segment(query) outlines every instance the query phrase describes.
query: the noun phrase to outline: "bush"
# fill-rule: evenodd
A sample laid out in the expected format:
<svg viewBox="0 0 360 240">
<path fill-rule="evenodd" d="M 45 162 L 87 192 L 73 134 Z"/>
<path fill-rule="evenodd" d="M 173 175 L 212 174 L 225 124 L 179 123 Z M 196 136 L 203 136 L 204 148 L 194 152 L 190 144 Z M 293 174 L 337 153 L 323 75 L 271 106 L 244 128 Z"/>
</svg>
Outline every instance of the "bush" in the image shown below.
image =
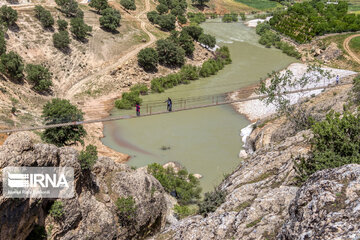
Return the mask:
<svg viewBox="0 0 360 240">
<path fill-rule="evenodd" d="M 0 22 L 3 22 L 6 26 L 10 26 L 14 25 L 17 20 L 18 16 L 17 11 L 6 5 L 3 5 L 0 9 L 0 17 L 1 21 Z"/>
<path fill-rule="evenodd" d="M 199 208 L 199 213 L 203 215 L 205 217 L 209 214 L 207 213 L 213 212 L 223 203 L 225 202 L 226 193 L 225 191 L 217 190 L 213 190 L 215 191 L 205 193 L 204 200 L 202 201 L 198 204 Z"/>
<path fill-rule="evenodd" d="M 232 62 L 230 55 L 230 52 L 228 47 L 227 46 L 223 46 L 221 47 L 215 51 L 215 54 L 216 58 L 214 59 L 221 61 L 224 65 L 229 64 Z"/>
<path fill-rule="evenodd" d="M 298 179 L 303 182 L 311 175 L 317 171 L 330 168 L 334 168 L 353 163 L 358 164 L 360 163 L 360 147 L 359 143 L 360 135 L 360 113 L 352 114 L 348 112 L 344 112 L 342 117 L 339 113 L 330 112 L 332 113 L 327 114 L 326 119 L 320 122 L 313 124 L 312 129 L 314 136 L 312 144 L 312 154 L 313 156 L 306 160 L 301 158 L 299 163 L 295 163 L 295 168 L 298 175 Z"/>
<path fill-rule="evenodd" d="M 83 121 L 83 113 L 75 106 L 70 103 L 69 100 L 55 98 L 50 101 L 44 105 L 43 109 L 43 113 L 42 117 L 44 117 L 45 125 L 55 124 L 62 123 L 79 121 Z M 44 131 L 41 137 L 43 141 L 53 144 L 59 147 L 75 144 L 79 142 L 83 145 L 83 137 L 87 134 L 82 125 L 73 125 L 71 126 L 65 126 L 53 128 L 49 128 Z"/>
<path fill-rule="evenodd" d="M 125 9 L 130 10 L 136 10 L 136 5 L 134 0 L 121 0 L 120 3 Z"/>
<path fill-rule="evenodd" d="M 130 109 L 138 104 L 141 105 L 142 101 L 142 100 L 139 96 L 140 92 L 138 91 L 130 91 L 132 92 L 124 93 L 122 95 L 122 99 L 119 99 L 115 101 L 115 106 L 120 109 Z"/>
<path fill-rule="evenodd" d="M 199 71 L 197 67 L 196 66 L 188 65 L 184 65 L 181 69 L 179 74 L 180 74 L 182 80 L 195 80 L 199 79 Z"/>
<path fill-rule="evenodd" d="M 68 25 L 67 21 L 60 19 L 56 21 L 58 22 L 57 23 L 59 31 L 63 31 L 67 30 Z"/>
<path fill-rule="evenodd" d="M 167 13 L 169 9 L 168 8 L 165 4 L 161 4 L 161 2 L 158 6 L 157 4 L 156 10 L 157 10 L 159 14 L 163 14 Z"/>
<path fill-rule="evenodd" d="M 124 197 L 118 198 L 115 203 L 115 204 L 117 208 L 117 213 L 119 217 L 119 220 L 123 222 L 124 223 L 126 223 L 134 220 L 136 216 L 136 212 L 137 208 L 136 207 L 136 203 L 133 197 L 131 196 L 130 196 L 126 198 Z"/>
<path fill-rule="evenodd" d="M 256 33 L 261 36 L 262 35 L 266 32 L 271 29 L 270 25 L 267 23 L 259 23 L 258 25 L 257 23 L 256 29 Z"/>
<path fill-rule="evenodd" d="M 238 15 L 236 14 L 224 14 L 223 18 L 222 19 L 223 22 L 237 22 L 238 20 Z"/>
<path fill-rule="evenodd" d="M 169 40 L 165 40 L 161 39 L 156 42 L 156 49 L 158 53 L 160 65 L 161 64 L 169 66 L 182 66 L 185 62 L 185 52 L 182 48 L 177 46 L 176 44 Z"/>
<path fill-rule="evenodd" d="M 83 20 L 84 19 L 78 18 L 72 18 L 71 21 L 70 25 L 71 25 L 70 31 L 74 34 L 75 37 L 81 40 L 85 39 L 88 33 L 92 31 L 92 27 L 85 24 Z"/>
<path fill-rule="evenodd" d="M 187 26 L 183 28 L 183 31 L 187 32 L 196 42 L 198 40 L 201 34 L 203 34 L 203 29 L 201 27 L 197 26 Z"/>
<path fill-rule="evenodd" d="M 175 16 L 184 16 L 182 15 L 186 12 L 185 11 L 180 5 L 177 5 L 176 7 L 171 10 L 171 14 L 173 14 Z"/>
<path fill-rule="evenodd" d="M 225 202 L 226 193 L 225 191 L 217 190 L 213 190 L 215 191 L 205 193 L 204 200 L 199 203 L 199 213 L 205 217 L 211 212 L 215 212 L 215 211 L 221 204 Z"/>
<path fill-rule="evenodd" d="M 182 219 L 188 216 L 192 215 L 196 213 L 196 211 L 190 209 L 190 207 L 185 205 L 186 206 L 182 206 L 177 204 L 174 207 L 174 211 L 178 218 L 181 219 Z"/>
<path fill-rule="evenodd" d="M 99 12 L 110 7 L 107 0 L 91 0 L 89 4 L 89 6 L 94 8 L 96 9 L 98 13 L 101 13 Z"/>
<path fill-rule="evenodd" d="M 152 48 L 144 48 L 146 49 L 142 49 L 138 54 L 138 64 L 146 71 L 154 71 L 157 69 L 157 65 L 159 61 L 159 59 L 158 54 L 156 50 Z"/>
<path fill-rule="evenodd" d="M 63 13 L 68 17 L 73 17 L 77 15 L 78 8 L 78 4 L 76 0 L 55 0 L 56 4 L 60 7 Z"/>
<path fill-rule="evenodd" d="M 62 50 L 68 48 L 70 43 L 70 40 L 69 35 L 67 31 L 61 31 L 58 33 L 54 33 L 53 36 L 53 41 L 54 47 L 55 47 Z"/>
<path fill-rule="evenodd" d="M 199 24 L 206 21 L 206 17 L 203 13 L 199 12 L 201 13 L 195 13 L 189 12 L 187 15 L 190 22 L 197 24 Z"/>
<path fill-rule="evenodd" d="M 101 16 L 100 19 L 99 19 L 101 27 L 111 31 L 115 31 L 117 27 L 121 26 L 120 25 L 120 21 L 121 17 L 120 12 L 112 8 L 107 8 L 101 11 L 102 18 Z"/>
<path fill-rule="evenodd" d="M 163 79 L 162 77 L 158 78 L 154 78 L 151 82 L 151 90 L 154 92 L 162 93 L 165 90 L 162 85 Z"/>
<path fill-rule="evenodd" d="M 59 220 L 63 217 L 64 213 L 63 204 L 61 201 L 58 200 L 54 202 L 51 207 L 49 211 L 50 214 L 54 219 Z"/>
<path fill-rule="evenodd" d="M 0 56 L 6 52 L 6 43 L 5 36 L 4 32 L 0 30 Z"/>
<path fill-rule="evenodd" d="M 166 191 L 177 198 L 180 204 L 186 204 L 191 203 L 199 199 L 200 199 L 200 195 L 201 189 L 199 186 L 199 180 L 195 178 L 192 174 L 188 174 L 188 172 L 184 169 L 180 170 L 176 173 L 172 168 L 164 168 L 160 165 L 156 163 L 148 165 L 148 173 L 152 174 L 162 185 Z"/>
<path fill-rule="evenodd" d="M 37 5 L 36 7 L 35 5 L 35 16 L 41 23 L 44 28 L 48 28 L 52 27 L 54 23 L 54 19 L 51 14 L 50 11 L 47 10 L 41 6 Z"/>
<path fill-rule="evenodd" d="M 144 84 L 142 84 L 138 83 L 140 84 L 135 84 L 134 86 L 130 88 L 130 91 L 134 92 L 137 91 L 142 95 L 146 95 L 148 92 L 148 87 Z"/>
<path fill-rule="evenodd" d="M 354 92 L 355 96 L 355 102 L 358 103 L 360 102 L 360 75 L 357 75 L 353 80 L 353 86 L 352 91 Z"/>
<path fill-rule="evenodd" d="M 156 11 L 151 11 L 147 13 L 147 17 L 149 21 L 153 24 L 157 24 L 159 15 Z"/>
<path fill-rule="evenodd" d="M 201 6 L 204 6 L 205 4 L 206 3 L 210 1 L 211 0 L 192 0 L 192 2 Z"/>
<path fill-rule="evenodd" d="M 48 69 L 40 65 L 38 65 L 28 64 L 25 70 L 27 74 L 27 79 L 35 86 L 33 87 L 36 91 L 41 92 L 48 91 L 52 85 L 51 76 L 51 74 Z"/>
<path fill-rule="evenodd" d="M 185 16 L 181 15 L 177 17 L 178 22 L 181 24 L 186 24 L 187 22 L 187 20 Z"/>
<path fill-rule="evenodd" d="M 245 13 L 240 13 L 241 20 L 244 21 L 246 20 L 246 16 Z"/>
<path fill-rule="evenodd" d="M 98 156 L 97 147 L 93 145 L 87 145 L 85 152 L 83 149 L 80 153 L 78 157 L 81 167 L 82 170 L 91 170 L 92 168 L 95 164 L 98 158 Z"/>
<path fill-rule="evenodd" d="M 157 23 L 161 28 L 163 30 L 170 31 L 175 29 L 176 16 L 175 18 L 175 16 L 171 14 L 166 14 L 168 15 L 159 15 L 157 19 Z"/>
<path fill-rule="evenodd" d="M 207 34 L 201 34 L 199 37 L 198 41 L 206 46 L 210 48 L 214 48 L 216 44 L 216 40 L 214 36 Z"/>
<path fill-rule="evenodd" d="M 22 58 L 16 53 L 12 51 L 7 54 L 2 54 L 1 57 L 1 64 L 2 66 L 0 68 L 5 73 L 11 78 L 17 80 L 19 80 L 23 78 L 24 74 L 23 75 L 24 66 Z"/>
</svg>

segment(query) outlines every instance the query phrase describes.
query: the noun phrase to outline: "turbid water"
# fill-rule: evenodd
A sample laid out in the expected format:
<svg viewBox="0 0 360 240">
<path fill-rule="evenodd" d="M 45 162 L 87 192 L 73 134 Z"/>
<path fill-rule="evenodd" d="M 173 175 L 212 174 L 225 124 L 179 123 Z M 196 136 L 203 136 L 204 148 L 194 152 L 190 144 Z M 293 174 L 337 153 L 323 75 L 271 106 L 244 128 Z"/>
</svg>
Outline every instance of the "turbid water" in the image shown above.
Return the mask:
<svg viewBox="0 0 360 240">
<path fill-rule="evenodd" d="M 205 193 L 221 182 L 224 174 L 230 173 L 242 161 L 237 157 L 242 144 L 239 134 L 241 129 L 250 123 L 244 116 L 236 113 L 231 106 L 226 105 L 148 117 L 144 118 L 123 120 L 106 123 L 103 130 L 105 136 L 102 140 L 104 144 L 120 152 L 131 155 L 128 165 L 139 167 L 155 162 L 162 164 L 171 161 L 175 161 L 186 167 L 189 172 L 202 174 L 201 185 Z M 267 49 L 257 43 L 258 37 L 253 29 L 248 28 L 242 23 L 221 23 L 217 19 L 201 24 L 205 31 L 217 37 L 218 46 L 225 45 L 229 47 L 233 63 L 228 65 L 215 76 L 204 78 L 187 85 L 178 86 L 160 94 L 151 94 L 143 97 L 142 112 L 150 111 L 154 112 L 166 110 L 166 103 L 161 103 L 169 97 L 173 99 L 175 108 L 184 107 L 184 102 L 177 99 L 187 99 L 186 107 L 217 101 L 215 96 L 223 97 L 223 93 L 236 90 L 258 82 L 260 78 L 265 77 L 270 71 L 283 69 L 295 60 L 275 49 Z M 111 115 L 121 115 L 134 114 L 134 110 L 130 111 L 120 111 L 114 108 Z"/>
</svg>

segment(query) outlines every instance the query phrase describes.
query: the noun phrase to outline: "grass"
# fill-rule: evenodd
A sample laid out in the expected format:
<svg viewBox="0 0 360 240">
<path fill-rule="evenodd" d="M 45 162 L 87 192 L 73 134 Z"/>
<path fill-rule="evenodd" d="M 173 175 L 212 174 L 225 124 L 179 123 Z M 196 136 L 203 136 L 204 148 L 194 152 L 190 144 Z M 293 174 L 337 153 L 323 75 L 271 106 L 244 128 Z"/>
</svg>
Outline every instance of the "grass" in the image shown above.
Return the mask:
<svg viewBox="0 0 360 240">
<path fill-rule="evenodd" d="M 360 2 L 357 0 L 348 0 L 348 11 L 351 12 L 355 12 L 360 11 Z"/>
<path fill-rule="evenodd" d="M 354 52 L 358 54 L 359 52 L 360 54 L 360 37 L 356 37 L 350 40 L 352 41 L 349 42 L 349 46 Z"/>
<path fill-rule="evenodd" d="M 236 0 L 234 1 L 240 2 L 251 7 L 261 10 L 265 10 L 274 8 L 278 6 L 278 3 L 274 2 L 275 1 L 263 0 Z"/>
<path fill-rule="evenodd" d="M 246 228 L 254 227 L 255 226 L 259 223 L 261 222 L 262 218 L 261 216 L 260 218 L 259 218 L 252 222 L 246 225 Z"/>
</svg>

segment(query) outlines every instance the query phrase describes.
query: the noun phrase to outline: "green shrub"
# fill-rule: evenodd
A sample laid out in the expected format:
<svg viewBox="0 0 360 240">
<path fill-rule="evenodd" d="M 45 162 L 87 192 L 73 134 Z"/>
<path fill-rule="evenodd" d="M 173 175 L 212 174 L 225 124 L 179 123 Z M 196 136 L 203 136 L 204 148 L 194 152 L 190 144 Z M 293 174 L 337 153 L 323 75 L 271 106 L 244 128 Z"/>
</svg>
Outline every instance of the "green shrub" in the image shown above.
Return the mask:
<svg viewBox="0 0 360 240">
<path fill-rule="evenodd" d="M 91 0 L 89 4 L 89 6 L 94 8 L 96 9 L 98 13 L 105 9 L 110 7 L 107 0 Z"/>
<path fill-rule="evenodd" d="M 136 84 L 132 87 L 131 87 L 130 91 L 134 92 L 137 91 L 142 95 L 144 95 L 148 93 L 148 87 L 144 84 L 139 84 L 141 83 L 137 84 Z"/>
<path fill-rule="evenodd" d="M 98 158 L 98 156 L 97 147 L 93 145 L 88 145 L 86 148 L 86 150 L 82 150 L 80 153 L 78 157 L 81 167 L 82 170 L 91 170 L 92 168 L 95 164 Z"/>
<path fill-rule="evenodd" d="M 120 3 L 125 9 L 130 10 L 136 10 L 136 5 L 134 0 L 121 0 Z"/>
<path fill-rule="evenodd" d="M 139 91 L 130 91 L 132 92 L 123 93 L 122 95 L 122 99 L 119 99 L 115 101 L 115 106 L 120 109 L 130 109 L 138 104 L 140 105 L 142 103 L 142 99 L 139 96 Z"/>
<path fill-rule="evenodd" d="M 238 20 L 238 15 L 233 13 L 231 14 L 224 14 L 223 18 L 222 19 L 223 22 L 237 22 Z"/>
<path fill-rule="evenodd" d="M 221 47 L 215 51 L 215 54 L 216 58 L 214 59 L 221 61 L 224 65 L 229 64 L 232 62 L 230 55 L 230 52 L 228 47 L 227 46 L 223 46 Z"/>
<path fill-rule="evenodd" d="M 115 106 L 119 109 L 125 109 L 129 110 L 132 109 L 133 105 L 131 102 L 125 99 L 119 99 L 115 101 Z"/>
<path fill-rule="evenodd" d="M 79 18 L 72 18 L 70 23 L 71 27 L 70 30 L 75 37 L 81 40 L 85 39 L 88 33 L 89 33 L 92 31 L 92 27 L 85 24 L 83 19 Z"/>
<path fill-rule="evenodd" d="M 312 174 L 323 169 L 334 168 L 353 163 L 358 164 L 360 163 L 360 147 L 359 143 L 360 135 L 360 113 L 352 114 L 346 111 L 345 111 L 342 116 L 338 113 L 331 112 L 327 115 L 325 120 L 313 124 L 312 129 L 314 135 L 312 145 L 312 157 L 305 159 L 301 158 L 299 162 L 295 162 L 295 169 L 298 174 L 298 179 L 303 182 Z"/>
<path fill-rule="evenodd" d="M 68 17 L 73 17 L 77 15 L 78 11 L 78 4 L 76 0 L 55 0 L 56 4 L 60 7 L 62 12 Z"/>
<path fill-rule="evenodd" d="M 191 23 L 199 24 L 206 21 L 206 17 L 203 13 L 199 12 L 199 13 L 188 12 L 187 15 L 188 18 Z"/>
<path fill-rule="evenodd" d="M 102 18 L 101 16 L 99 20 L 101 27 L 103 27 L 103 28 L 113 32 L 120 26 L 120 22 L 121 16 L 119 11 L 109 7 L 101 11 Z"/>
<path fill-rule="evenodd" d="M 115 203 L 117 209 L 117 213 L 119 217 L 119 220 L 126 223 L 127 222 L 132 221 L 135 219 L 137 210 L 136 203 L 133 197 L 131 196 L 127 197 L 122 197 L 117 199 Z"/>
<path fill-rule="evenodd" d="M 240 13 L 241 20 L 244 21 L 246 20 L 246 16 L 245 13 Z"/>
<path fill-rule="evenodd" d="M 159 14 L 163 14 L 167 13 L 169 9 L 168 9 L 167 5 L 163 4 L 159 4 L 158 6 L 157 4 L 156 10 L 157 10 Z"/>
<path fill-rule="evenodd" d="M 59 31 L 66 31 L 68 26 L 68 25 L 67 21 L 60 19 L 56 21 L 58 22 L 57 23 Z"/>
<path fill-rule="evenodd" d="M 149 21 L 153 24 L 157 24 L 159 15 L 159 13 L 155 11 L 151 11 L 147 13 L 147 17 Z"/>
<path fill-rule="evenodd" d="M 196 41 L 198 40 L 201 34 L 203 34 L 203 29 L 201 27 L 197 26 L 187 26 L 183 28 L 183 31 L 186 32 Z"/>
<path fill-rule="evenodd" d="M 67 31 L 61 31 L 58 33 L 54 33 L 53 36 L 53 41 L 54 47 L 62 50 L 68 48 L 71 40 L 70 41 L 69 35 Z"/>
<path fill-rule="evenodd" d="M 7 26 L 11 26 L 14 25 L 18 18 L 18 16 L 17 11 L 12 8 L 7 6 L 8 5 L 3 5 L 0 9 L 0 22 L 1 22 Z"/>
<path fill-rule="evenodd" d="M 161 78 L 154 78 L 151 82 L 151 89 L 153 92 L 157 92 L 159 93 L 164 92 L 165 89 L 164 88 L 162 84 L 163 80 L 163 78 L 159 77 Z"/>
<path fill-rule="evenodd" d="M 49 211 L 50 214 L 54 219 L 59 220 L 63 217 L 64 213 L 63 204 L 60 200 L 58 200 L 54 202 L 51 207 Z"/>
<path fill-rule="evenodd" d="M 186 24 L 187 22 L 187 20 L 185 16 L 181 15 L 177 17 L 178 22 L 181 24 Z"/>
<path fill-rule="evenodd" d="M 352 91 L 354 92 L 355 96 L 355 102 L 358 103 L 360 102 L 360 75 L 357 75 L 353 80 L 353 86 Z"/>
<path fill-rule="evenodd" d="M 157 19 L 157 23 L 161 28 L 162 30 L 169 31 L 174 30 L 175 28 L 176 17 L 175 16 L 171 14 L 166 14 L 168 15 L 159 15 Z"/>
<path fill-rule="evenodd" d="M 28 64 L 25 70 L 27 74 L 27 79 L 35 86 L 33 87 L 36 91 L 41 92 L 48 91 L 52 85 L 51 76 L 51 74 L 48 69 L 40 65 L 38 65 Z"/>
<path fill-rule="evenodd" d="M 214 36 L 207 34 L 201 34 L 199 37 L 198 41 L 206 46 L 210 48 L 214 48 L 216 44 L 216 38 Z"/>
<path fill-rule="evenodd" d="M 159 60 L 158 54 L 156 50 L 152 48 L 145 48 L 140 51 L 137 56 L 138 60 L 138 64 L 146 71 L 156 71 Z"/>
<path fill-rule="evenodd" d="M 185 52 L 182 48 L 178 46 L 173 42 L 169 40 L 165 39 L 161 39 L 156 42 L 156 49 L 158 53 L 159 59 L 159 63 L 165 65 L 174 67 L 178 66 L 182 66 L 185 62 Z"/>
<path fill-rule="evenodd" d="M 188 206 L 184 205 L 184 206 L 176 204 L 174 207 L 174 211 L 178 218 L 181 219 L 182 219 L 188 216 L 192 215 L 196 213 L 197 212 L 193 210 Z"/>
<path fill-rule="evenodd" d="M 23 75 L 24 66 L 22 58 L 16 53 L 12 51 L 11 51 L 7 54 L 2 54 L 1 57 L 1 63 L 0 70 L 5 73 L 11 78 L 17 80 L 19 80 L 23 78 L 24 74 Z"/>
<path fill-rule="evenodd" d="M 205 193 L 204 199 L 198 204 L 199 208 L 199 213 L 203 215 L 205 217 L 209 214 L 207 213 L 213 212 L 223 203 L 225 202 L 226 193 L 225 191 L 217 190 L 213 190 L 215 191 Z"/>
<path fill-rule="evenodd" d="M 0 32 L 0 56 L 6 52 L 6 44 L 5 35 L 3 31 L 1 29 Z"/>
<path fill-rule="evenodd" d="M 199 180 L 195 178 L 192 174 L 190 174 L 184 169 L 180 170 L 176 173 L 172 168 L 164 168 L 160 165 L 156 163 L 148 165 L 148 173 L 152 174 L 162 185 L 167 192 L 175 196 L 178 200 L 180 204 L 188 204 L 200 199 L 200 195 L 201 189 L 199 186 Z"/>
<path fill-rule="evenodd" d="M 54 19 L 51 14 L 50 11 L 46 10 L 46 9 L 39 5 L 35 6 L 35 16 L 41 23 L 44 28 L 48 28 L 52 27 L 54 23 Z"/>
<path fill-rule="evenodd" d="M 195 80 L 199 79 L 199 71 L 197 67 L 192 65 L 185 65 L 181 68 L 180 73 L 180 75 L 182 80 Z"/>
</svg>

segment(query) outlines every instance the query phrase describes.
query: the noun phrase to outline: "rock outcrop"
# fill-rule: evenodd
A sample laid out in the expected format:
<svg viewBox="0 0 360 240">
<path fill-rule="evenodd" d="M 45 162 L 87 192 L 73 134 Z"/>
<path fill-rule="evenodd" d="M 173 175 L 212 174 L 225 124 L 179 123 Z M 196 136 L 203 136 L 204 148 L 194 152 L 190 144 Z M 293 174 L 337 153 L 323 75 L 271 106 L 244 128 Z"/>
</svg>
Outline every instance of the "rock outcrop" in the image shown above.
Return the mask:
<svg viewBox="0 0 360 240">
<path fill-rule="evenodd" d="M 48 144 L 36 144 L 31 136 L 25 133 L 18 133 L 10 136 L 0 149 L 0 169 L 9 166 L 70 166 L 74 168 L 76 193 L 74 198 L 68 199 L 61 199 L 64 207 L 64 213 L 61 220 L 54 219 L 48 212 L 55 199 L 16 199 L 0 197 L 0 240 L 24 239 L 29 235 L 36 225 L 44 226 L 47 231 L 48 237 L 53 239 L 136 239 L 145 237 L 158 231 L 164 226 L 167 208 L 164 190 L 160 183 L 153 177 L 141 169 L 133 170 L 126 165 L 117 163 L 108 158 L 99 158 L 92 171 L 88 172 L 81 171 L 80 165 L 77 159 L 77 151 L 68 147 L 59 148 Z M 118 216 L 115 201 L 120 197 L 130 197 L 135 198 L 136 216 L 130 223 L 121 221 Z"/>
<path fill-rule="evenodd" d="M 295 198 L 291 203 L 289 209 L 289 218 L 284 225 L 278 237 L 279 240 L 314 239 L 330 239 L 334 240 L 351 239 L 360 239 L 360 165 L 352 164 L 335 169 L 325 170 L 315 173 L 298 191 Z"/>
</svg>

